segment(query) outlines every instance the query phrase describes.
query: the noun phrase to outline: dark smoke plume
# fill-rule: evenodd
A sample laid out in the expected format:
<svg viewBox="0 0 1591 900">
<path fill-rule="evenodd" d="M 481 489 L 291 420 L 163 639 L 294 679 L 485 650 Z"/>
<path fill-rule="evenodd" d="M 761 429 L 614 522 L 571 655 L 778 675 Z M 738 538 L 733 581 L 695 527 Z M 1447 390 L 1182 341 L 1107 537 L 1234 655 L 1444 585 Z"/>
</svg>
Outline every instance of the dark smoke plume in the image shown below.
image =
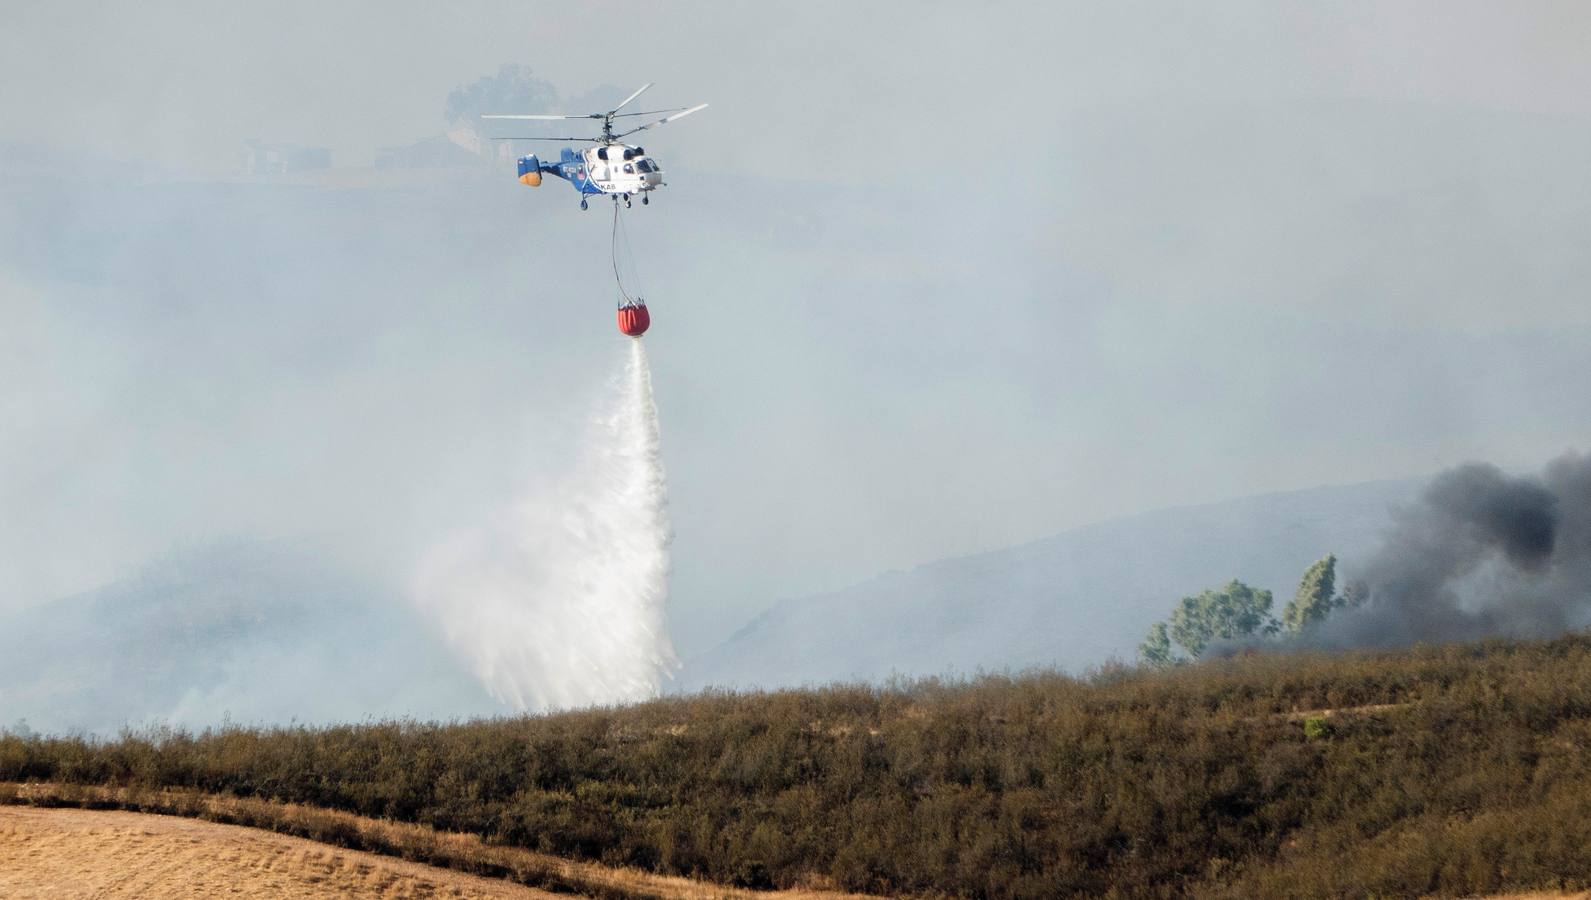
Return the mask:
<svg viewBox="0 0 1591 900">
<path fill-rule="evenodd" d="M 1466 464 L 1437 476 L 1413 506 L 1399 511 L 1385 544 L 1358 573 L 1369 593 L 1362 607 L 1339 611 L 1309 642 L 1317 646 L 1395 646 L 1420 641 L 1458 641 L 1490 636 L 1534 637 L 1556 635 L 1591 623 L 1591 458 L 1572 453 L 1549 464 L 1540 476 L 1513 477 L 1488 464 Z"/>
</svg>

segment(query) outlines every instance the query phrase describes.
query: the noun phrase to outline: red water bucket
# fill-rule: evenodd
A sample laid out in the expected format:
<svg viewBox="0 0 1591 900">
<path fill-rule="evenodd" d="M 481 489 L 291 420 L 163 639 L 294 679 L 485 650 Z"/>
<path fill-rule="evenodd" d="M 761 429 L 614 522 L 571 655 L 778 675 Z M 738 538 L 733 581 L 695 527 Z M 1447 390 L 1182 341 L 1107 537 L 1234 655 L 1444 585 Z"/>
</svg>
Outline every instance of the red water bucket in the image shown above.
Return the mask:
<svg viewBox="0 0 1591 900">
<path fill-rule="evenodd" d="M 617 324 L 620 331 L 629 337 L 639 338 L 646 332 L 650 324 L 650 317 L 647 307 L 643 304 L 636 304 L 620 307 L 617 311 Z"/>
</svg>

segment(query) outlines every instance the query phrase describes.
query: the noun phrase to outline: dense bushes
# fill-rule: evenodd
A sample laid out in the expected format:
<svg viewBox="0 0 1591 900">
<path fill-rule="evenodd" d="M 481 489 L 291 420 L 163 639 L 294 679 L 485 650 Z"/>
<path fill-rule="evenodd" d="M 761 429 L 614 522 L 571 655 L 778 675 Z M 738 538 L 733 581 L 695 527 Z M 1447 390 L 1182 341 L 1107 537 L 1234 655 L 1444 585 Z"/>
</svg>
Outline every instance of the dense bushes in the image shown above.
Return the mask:
<svg viewBox="0 0 1591 900">
<path fill-rule="evenodd" d="M 0 779 L 183 788 L 320 806 L 482 835 L 494 843 L 754 887 L 828 884 L 877 893 L 946 893 L 959 896 L 1451 894 L 1591 884 L 1591 754 L 1591 638 L 1573 637 L 1545 643 L 1494 643 L 1375 655 L 1264 655 L 1205 663 L 1156 674 L 1116 669 L 1082 681 L 1050 673 L 762 694 L 708 694 L 619 709 L 446 725 L 399 722 L 337 727 L 130 734 L 108 741 L 0 737 Z"/>
</svg>

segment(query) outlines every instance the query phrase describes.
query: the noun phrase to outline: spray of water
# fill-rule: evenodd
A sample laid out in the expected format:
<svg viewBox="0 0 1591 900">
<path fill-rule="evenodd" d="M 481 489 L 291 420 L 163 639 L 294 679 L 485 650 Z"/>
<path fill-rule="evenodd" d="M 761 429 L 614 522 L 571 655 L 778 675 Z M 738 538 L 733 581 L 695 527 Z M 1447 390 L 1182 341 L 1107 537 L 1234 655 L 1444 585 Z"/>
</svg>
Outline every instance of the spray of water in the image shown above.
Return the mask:
<svg viewBox="0 0 1591 900">
<path fill-rule="evenodd" d="M 447 542 L 425 558 L 417 580 L 417 598 L 439 619 L 447 639 L 496 698 L 518 709 L 533 711 L 635 701 L 656 696 L 678 663 L 665 628 L 670 532 L 658 426 L 644 344 L 634 339 L 623 371 L 616 377 L 608 407 L 594 421 L 579 463 L 566 477 L 522 497 L 495 523 Z"/>
</svg>

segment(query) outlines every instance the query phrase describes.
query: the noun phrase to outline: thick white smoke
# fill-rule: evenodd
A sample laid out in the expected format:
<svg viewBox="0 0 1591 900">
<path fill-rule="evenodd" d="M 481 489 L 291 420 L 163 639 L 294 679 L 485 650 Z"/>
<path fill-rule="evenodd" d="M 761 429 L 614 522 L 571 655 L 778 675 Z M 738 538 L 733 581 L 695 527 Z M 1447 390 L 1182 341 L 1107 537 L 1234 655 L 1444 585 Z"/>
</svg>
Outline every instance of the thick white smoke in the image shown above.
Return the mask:
<svg viewBox="0 0 1591 900">
<path fill-rule="evenodd" d="M 610 394 L 613 404 L 594 421 L 580 460 L 566 478 L 522 497 L 496 523 L 446 543 L 425 558 L 416 584 L 420 602 L 437 616 L 448 640 L 497 699 L 518 709 L 531 711 L 643 700 L 660 694 L 662 682 L 678 665 L 665 625 L 670 532 L 657 418 L 644 343 L 633 339 L 627 361 Z"/>
</svg>

